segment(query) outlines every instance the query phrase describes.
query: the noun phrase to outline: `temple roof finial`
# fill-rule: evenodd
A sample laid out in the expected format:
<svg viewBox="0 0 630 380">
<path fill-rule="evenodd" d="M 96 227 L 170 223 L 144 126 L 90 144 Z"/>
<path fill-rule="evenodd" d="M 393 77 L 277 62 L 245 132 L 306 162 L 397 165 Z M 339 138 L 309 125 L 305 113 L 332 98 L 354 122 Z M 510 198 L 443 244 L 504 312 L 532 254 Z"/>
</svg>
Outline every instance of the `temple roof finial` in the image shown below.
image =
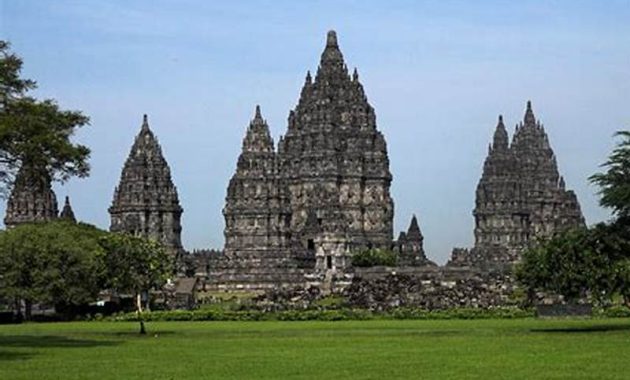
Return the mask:
<svg viewBox="0 0 630 380">
<path fill-rule="evenodd" d="M 70 203 L 69 196 L 66 196 L 64 206 L 59 216 L 60 219 L 63 219 L 69 221 L 76 222 L 76 219 Z"/>
<path fill-rule="evenodd" d="M 338 45 L 336 33 L 334 30 L 330 30 L 327 34 L 327 41 L 326 46 L 329 47 L 338 47 Z"/>
<path fill-rule="evenodd" d="M 141 128 L 141 130 L 149 130 L 148 118 L 147 114 L 144 114 L 143 116 L 143 120 Z"/>
<path fill-rule="evenodd" d="M 355 67 L 353 72 L 353 76 L 352 78 L 354 82 L 358 81 L 359 77 L 358 71 L 356 67 Z"/>
<path fill-rule="evenodd" d="M 508 138 L 508 134 L 503 122 L 503 118 L 500 114 L 498 118 L 498 122 L 493 138 L 492 149 L 489 149 L 489 151 L 496 150 L 494 149 L 503 151 L 507 149 L 509 145 Z"/>
<path fill-rule="evenodd" d="M 524 118 L 524 124 L 527 125 L 529 124 L 534 125 L 536 124 L 536 120 L 532 109 L 532 104 L 530 100 L 527 101 L 527 105 L 526 112 Z"/>
<path fill-rule="evenodd" d="M 256 105 L 255 110 L 255 114 L 254 119 L 257 119 L 262 120 L 261 109 L 260 110 L 260 105 Z"/>
<path fill-rule="evenodd" d="M 423 237 L 418 224 L 417 218 L 415 214 L 413 214 L 412 217 L 406 236 L 409 241 L 420 241 L 424 238 Z"/>
</svg>

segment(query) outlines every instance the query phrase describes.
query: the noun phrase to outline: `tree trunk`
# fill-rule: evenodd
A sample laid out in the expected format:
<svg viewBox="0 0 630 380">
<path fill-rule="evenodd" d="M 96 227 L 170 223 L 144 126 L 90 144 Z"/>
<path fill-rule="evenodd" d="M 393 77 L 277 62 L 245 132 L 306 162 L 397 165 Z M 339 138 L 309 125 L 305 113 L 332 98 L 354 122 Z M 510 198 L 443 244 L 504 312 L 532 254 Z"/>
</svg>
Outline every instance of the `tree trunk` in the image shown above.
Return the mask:
<svg viewBox="0 0 630 380">
<path fill-rule="evenodd" d="M 16 297 L 15 300 L 16 321 L 16 322 L 21 324 L 24 318 L 24 317 L 22 313 L 22 309 L 21 304 L 22 306 L 21 299 L 18 297 Z"/>
<path fill-rule="evenodd" d="M 624 302 L 626 307 L 629 308 L 630 308 L 630 295 L 624 295 Z"/>
<path fill-rule="evenodd" d="M 140 324 L 140 334 L 145 335 L 146 331 L 144 322 L 142 314 L 142 305 L 141 294 L 137 292 L 136 297 L 136 301 L 137 313 Z"/>
<path fill-rule="evenodd" d="M 31 320 L 32 312 L 32 301 L 27 299 L 25 301 L 25 319 L 26 321 L 30 321 Z"/>
</svg>

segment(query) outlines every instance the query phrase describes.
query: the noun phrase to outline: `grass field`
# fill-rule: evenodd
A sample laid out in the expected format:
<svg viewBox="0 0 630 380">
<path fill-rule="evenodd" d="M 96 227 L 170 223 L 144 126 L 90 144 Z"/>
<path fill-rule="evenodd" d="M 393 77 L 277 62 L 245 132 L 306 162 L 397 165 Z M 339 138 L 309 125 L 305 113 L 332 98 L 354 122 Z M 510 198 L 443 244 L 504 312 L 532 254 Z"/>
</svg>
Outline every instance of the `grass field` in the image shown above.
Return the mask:
<svg viewBox="0 0 630 380">
<path fill-rule="evenodd" d="M 630 319 L 590 320 L 544 320 L 520 319 L 516 320 L 366 321 L 334 322 L 156 322 L 147 324 L 149 336 L 137 335 L 137 324 L 107 322 L 30 324 L 14 326 L 0 326 L 0 379 L 185 379 L 189 378 L 222 379 L 250 378 L 255 379 L 390 379 L 394 378 L 483 379 L 630 379 Z"/>
</svg>

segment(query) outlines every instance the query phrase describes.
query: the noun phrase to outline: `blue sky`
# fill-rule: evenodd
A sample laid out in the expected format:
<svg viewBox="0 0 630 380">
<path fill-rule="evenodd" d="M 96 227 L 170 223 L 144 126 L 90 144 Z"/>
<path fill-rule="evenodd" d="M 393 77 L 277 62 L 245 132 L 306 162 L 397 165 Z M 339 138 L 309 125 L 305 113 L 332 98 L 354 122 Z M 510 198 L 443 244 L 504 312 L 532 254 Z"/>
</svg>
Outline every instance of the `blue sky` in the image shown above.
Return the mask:
<svg viewBox="0 0 630 380">
<path fill-rule="evenodd" d="M 630 127 L 630 1 L 423 1 L 240 1 L 68 1 L 0 0 L 0 38 L 11 40 L 14 50 L 25 59 L 24 76 L 38 80 L 37 96 L 55 98 L 65 108 L 81 110 L 91 117 L 91 124 L 75 137 L 92 148 L 92 176 L 55 187 L 59 199 L 70 194 L 77 217 L 106 229 L 110 223 L 107 211 L 124 161 L 145 112 L 161 142 L 183 205 L 183 238 L 186 249 L 223 246 L 222 210 L 227 183 L 234 169 L 243 136 L 256 104 L 260 104 L 276 140 L 285 131 L 288 112 L 295 106 L 307 70 L 315 70 L 329 29 L 335 29 L 349 68 L 357 67 L 371 104 L 376 108 L 378 126 L 386 136 L 391 161 L 396 233 L 407 226 L 412 213 L 417 213 L 425 238 L 425 248 L 430 258 L 445 263 L 453 246 L 472 246 L 474 193 L 498 114 L 503 114 L 510 133 L 523 115 L 526 101 L 531 98 L 536 116 L 544 123 L 568 187 L 576 191 L 589 224 L 608 219 L 609 213 L 598 206 L 595 188 L 586 181 L 613 148 L 613 131 Z"/>
</svg>

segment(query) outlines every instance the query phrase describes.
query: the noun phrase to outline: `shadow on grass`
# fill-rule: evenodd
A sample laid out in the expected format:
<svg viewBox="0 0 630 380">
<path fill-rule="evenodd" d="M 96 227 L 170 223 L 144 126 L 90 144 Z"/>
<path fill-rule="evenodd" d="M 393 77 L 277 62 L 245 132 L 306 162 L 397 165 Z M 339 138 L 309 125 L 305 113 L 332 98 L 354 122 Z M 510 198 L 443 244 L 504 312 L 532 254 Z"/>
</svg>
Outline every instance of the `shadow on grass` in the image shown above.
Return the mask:
<svg viewBox="0 0 630 380">
<path fill-rule="evenodd" d="M 615 324 L 613 325 L 599 325 L 583 326 L 561 327 L 548 328 L 530 329 L 531 332 L 558 333 L 592 333 L 614 331 L 619 331 L 630 330 L 630 324 Z"/>
<path fill-rule="evenodd" d="M 5 361 L 17 361 L 26 360 L 30 359 L 33 355 L 29 353 L 7 352 L 9 351 L 0 351 L 0 362 Z"/>
<path fill-rule="evenodd" d="M 26 335 L 0 335 L 0 347 L 16 347 L 39 348 L 85 348 L 103 346 L 111 346 L 119 344 L 120 342 L 101 340 L 73 339 L 60 336 L 47 335 L 43 336 Z"/>
<path fill-rule="evenodd" d="M 148 329 L 146 335 L 142 335 L 137 331 L 120 331 L 103 334 L 106 335 L 112 335 L 117 337 L 130 338 L 153 338 L 163 336 L 167 336 L 174 335 L 180 333 L 173 331 L 162 331 L 158 330 L 154 331 Z"/>
</svg>

